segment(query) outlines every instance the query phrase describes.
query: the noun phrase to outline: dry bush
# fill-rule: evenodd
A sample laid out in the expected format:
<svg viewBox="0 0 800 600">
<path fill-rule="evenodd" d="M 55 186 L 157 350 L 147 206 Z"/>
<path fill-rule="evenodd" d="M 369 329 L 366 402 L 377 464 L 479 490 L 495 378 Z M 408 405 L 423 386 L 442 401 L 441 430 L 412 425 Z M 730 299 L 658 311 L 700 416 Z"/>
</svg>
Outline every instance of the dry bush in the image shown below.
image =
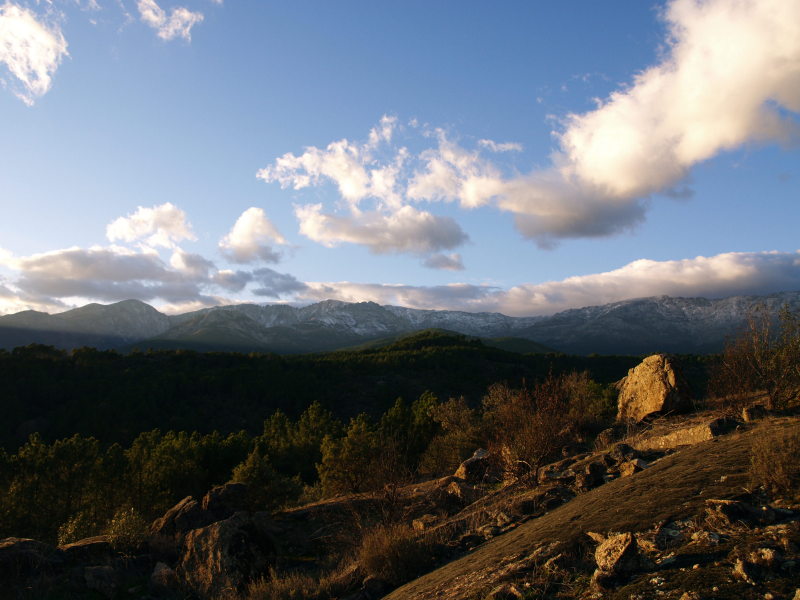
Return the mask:
<svg viewBox="0 0 800 600">
<path fill-rule="evenodd" d="M 738 336 L 727 343 L 722 356 L 711 372 L 709 391 L 722 406 L 738 410 L 760 392 L 766 393 L 768 409 L 784 409 L 796 403 L 800 386 L 800 313 L 794 313 L 785 308 L 776 315 L 764 306 L 760 306 L 748 315 L 746 327 Z"/>
<path fill-rule="evenodd" d="M 399 585 L 416 577 L 430 569 L 437 560 L 437 544 L 423 536 L 418 535 L 410 526 L 403 524 L 393 524 L 378 526 L 366 532 L 363 537 L 358 552 L 358 562 L 366 575 L 376 577 L 394 585 Z"/>
<path fill-rule="evenodd" d="M 324 600 L 331 597 L 331 589 L 329 577 L 317 577 L 297 572 L 279 573 L 274 569 L 270 569 L 269 576 L 261 578 L 249 584 L 243 598 L 245 600 Z"/>
<path fill-rule="evenodd" d="M 794 432 L 783 432 L 775 437 L 767 437 L 761 436 L 754 439 L 751 450 L 751 463 L 749 472 L 752 484 L 763 488 L 776 495 L 788 495 L 797 491 L 800 484 L 800 437 L 800 433 Z"/>
<path fill-rule="evenodd" d="M 483 400 L 484 416 L 491 440 L 490 446 L 499 451 L 495 453 L 503 458 L 503 469 L 512 474 L 518 466 L 534 471 L 552 457 L 565 443 L 573 438 L 575 425 L 568 415 L 572 396 L 569 377 L 550 376 L 532 388 L 513 389 L 504 384 L 496 384 L 490 387 Z"/>
</svg>

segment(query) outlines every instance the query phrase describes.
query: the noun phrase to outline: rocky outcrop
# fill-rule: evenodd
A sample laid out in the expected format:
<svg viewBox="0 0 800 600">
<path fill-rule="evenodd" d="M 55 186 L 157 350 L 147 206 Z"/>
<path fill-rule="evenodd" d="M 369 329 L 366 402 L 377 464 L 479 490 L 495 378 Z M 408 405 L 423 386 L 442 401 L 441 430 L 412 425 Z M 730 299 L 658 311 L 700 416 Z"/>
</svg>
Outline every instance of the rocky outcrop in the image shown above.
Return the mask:
<svg viewBox="0 0 800 600">
<path fill-rule="evenodd" d="M 177 570 L 178 575 L 199 599 L 210 599 L 241 592 L 247 583 L 266 573 L 273 561 L 277 550 L 270 531 L 270 518 L 261 512 L 254 515 L 240 511 L 229 518 L 189 532 L 184 539 L 184 547 Z"/>
<path fill-rule="evenodd" d="M 636 367 L 630 370 L 627 376 L 618 383 L 619 391 L 617 420 L 639 422 L 651 415 L 682 411 L 691 407 L 691 392 L 674 358 L 663 354 L 656 354 L 646 358 Z"/>
<path fill-rule="evenodd" d="M 734 420 L 723 418 L 716 418 L 707 421 L 677 428 L 673 431 L 660 435 L 655 435 L 643 438 L 634 442 L 637 448 L 641 450 L 667 450 L 700 443 L 728 433 L 739 424 Z"/>
</svg>

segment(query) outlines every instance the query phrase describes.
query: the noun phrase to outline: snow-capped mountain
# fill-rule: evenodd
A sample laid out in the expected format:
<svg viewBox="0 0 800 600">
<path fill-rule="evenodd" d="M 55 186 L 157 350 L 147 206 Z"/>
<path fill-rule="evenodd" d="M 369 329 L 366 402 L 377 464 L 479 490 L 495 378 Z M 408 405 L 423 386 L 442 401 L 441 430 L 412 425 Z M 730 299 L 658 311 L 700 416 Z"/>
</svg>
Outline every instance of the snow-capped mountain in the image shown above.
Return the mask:
<svg viewBox="0 0 800 600">
<path fill-rule="evenodd" d="M 0 347 L 9 348 L 30 343 L 43 343 L 65 348 L 89 345 L 104 348 L 140 347 L 214 349 L 289 353 L 331 350 L 429 328 L 445 329 L 468 335 L 488 338 L 507 337 L 525 338 L 566 353 L 639 354 L 658 351 L 677 352 L 713 352 L 721 349 L 726 338 L 736 333 L 744 325 L 747 314 L 761 303 L 773 311 L 783 306 L 800 311 L 800 292 L 786 292 L 767 296 L 740 296 L 721 299 L 652 297 L 564 311 L 548 317 L 511 317 L 497 313 L 472 313 L 456 311 L 422 310 L 393 306 L 382 306 L 371 302 L 351 303 L 329 300 L 303 307 L 246 304 L 215 307 L 168 317 L 141 301 L 129 300 L 109 305 L 92 304 L 54 315 L 32 311 L 0 316 Z"/>
</svg>

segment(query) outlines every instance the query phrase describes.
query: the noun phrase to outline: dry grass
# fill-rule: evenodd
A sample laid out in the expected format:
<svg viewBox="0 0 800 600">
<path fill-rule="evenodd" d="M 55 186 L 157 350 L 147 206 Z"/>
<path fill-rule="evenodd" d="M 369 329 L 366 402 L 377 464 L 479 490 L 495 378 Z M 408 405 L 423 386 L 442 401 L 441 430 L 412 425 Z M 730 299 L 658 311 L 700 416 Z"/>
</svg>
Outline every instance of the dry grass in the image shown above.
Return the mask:
<svg viewBox="0 0 800 600">
<path fill-rule="evenodd" d="M 345 596 L 359 585 L 363 576 L 357 564 L 346 560 L 333 569 L 310 572 L 304 571 L 291 571 L 281 572 L 275 569 L 270 569 L 268 576 L 260 578 L 249 584 L 245 592 L 238 600 L 328 600 Z"/>
<path fill-rule="evenodd" d="M 358 562 L 366 575 L 376 577 L 393 585 L 399 585 L 416 577 L 430 569 L 435 563 L 437 556 L 437 545 L 426 537 L 421 536 L 406 524 L 397 523 L 375 527 L 365 533 L 358 551 Z"/>
<path fill-rule="evenodd" d="M 752 443 L 751 458 L 749 474 L 753 485 L 764 489 L 777 496 L 785 496 L 795 493 L 800 485 L 800 432 L 785 431 L 774 437 L 755 437 Z"/>
</svg>

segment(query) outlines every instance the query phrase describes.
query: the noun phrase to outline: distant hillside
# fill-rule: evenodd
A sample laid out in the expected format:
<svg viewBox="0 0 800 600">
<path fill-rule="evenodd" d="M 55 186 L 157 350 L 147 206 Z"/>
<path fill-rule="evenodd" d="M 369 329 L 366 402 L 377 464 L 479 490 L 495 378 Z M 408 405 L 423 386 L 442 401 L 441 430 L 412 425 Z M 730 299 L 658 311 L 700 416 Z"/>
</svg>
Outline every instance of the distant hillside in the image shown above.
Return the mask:
<svg viewBox="0 0 800 600">
<path fill-rule="evenodd" d="M 400 338 L 385 346 L 354 351 L 282 356 L 274 354 L 200 353 L 183 350 L 160 350 L 125 354 L 81 348 L 70 353 L 44 346 L 30 346 L 0 353 L 0 387 L 3 391 L 3 418 L 0 422 L 0 447 L 14 448 L 36 430 L 48 440 L 79 433 L 108 442 L 128 442 L 141 432 L 158 427 L 163 429 L 234 432 L 243 429 L 254 432 L 277 408 L 295 416 L 316 400 L 343 419 L 363 411 L 374 415 L 386 410 L 399 396 L 411 402 L 427 390 L 443 399 L 462 396 L 476 404 L 495 381 L 519 386 L 523 380 L 534 381 L 552 372 L 588 370 L 594 380 L 606 384 L 617 380 L 639 361 L 636 357 L 582 357 L 548 354 L 524 355 L 490 347 L 471 337 L 431 330 Z"/>
<path fill-rule="evenodd" d="M 424 310 L 379 305 L 371 302 L 351 303 L 329 300 L 299 308 L 283 305 L 261 305 L 247 304 L 215 307 L 170 317 L 139 301 L 131 300 L 105 306 L 96 303 L 54 315 L 32 311 L 0 316 L 0 348 L 8 349 L 33 342 L 67 349 L 88 346 L 104 349 L 189 349 L 204 351 L 274 352 L 282 355 L 329 351 L 380 344 L 420 330 L 441 329 L 490 341 L 486 344 L 521 353 L 555 351 L 572 354 L 588 354 L 711 353 L 720 351 L 726 339 L 742 328 L 749 312 L 762 303 L 774 310 L 785 305 L 800 311 L 800 292 L 787 292 L 765 296 L 740 296 L 722 299 L 651 297 L 564 311 L 548 317 L 511 317 L 497 313 Z"/>
</svg>

